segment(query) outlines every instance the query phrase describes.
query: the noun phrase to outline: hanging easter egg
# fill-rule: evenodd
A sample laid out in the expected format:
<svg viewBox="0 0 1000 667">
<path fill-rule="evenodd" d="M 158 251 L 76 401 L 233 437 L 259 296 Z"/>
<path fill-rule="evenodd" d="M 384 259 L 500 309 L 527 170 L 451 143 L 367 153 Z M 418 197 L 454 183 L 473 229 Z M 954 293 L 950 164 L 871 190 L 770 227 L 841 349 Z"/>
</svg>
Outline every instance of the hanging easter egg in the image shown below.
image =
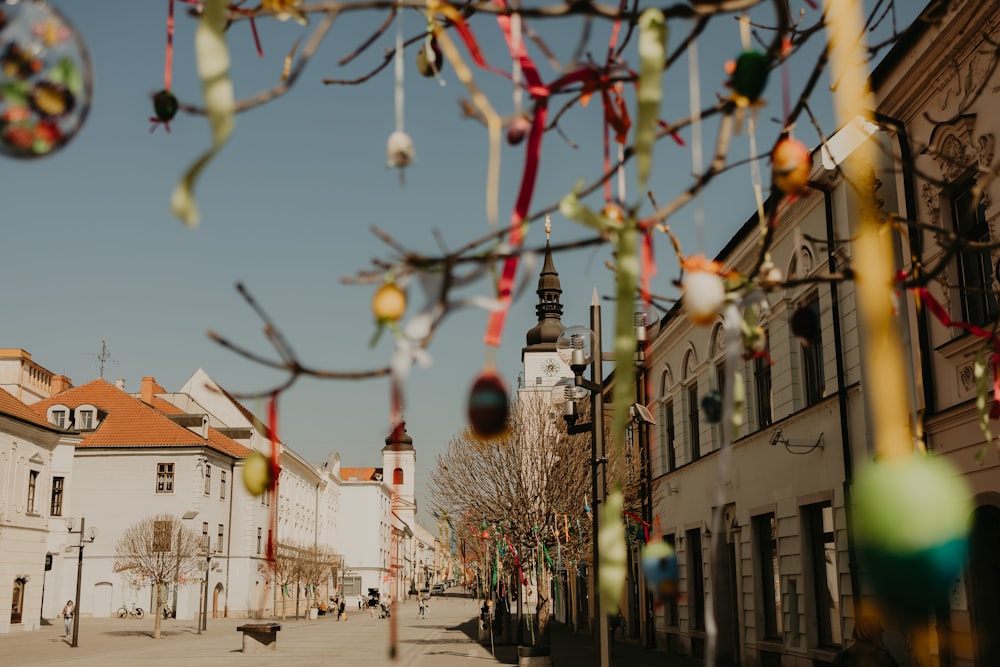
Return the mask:
<svg viewBox="0 0 1000 667">
<path fill-rule="evenodd" d="M 153 95 L 154 116 L 159 122 L 168 123 L 173 120 L 178 110 L 178 102 L 176 96 L 169 90 L 161 90 Z"/>
<path fill-rule="evenodd" d="M 861 565 L 869 582 L 883 606 L 904 620 L 926 619 L 926 614 L 938 604 L 945 603 L 967 560 L 967 549 L 973 509 L 968 488 L 957 470 L 943 459 L 916 454 L 880 461 L 860 470 L 853 487 L 855 508 L 854 525 Z"/>
<path fill-rule="evenodd" d="M 420 74 L 425 77 L 434 77 L 440 73 L 444 60 L 443 55 L 436 39 L 432 37 L 424 43 L 418 51 L 416 65 Z"/>
<path fill-rule="evenodd" d="M 718 274 L 706 271 L 694 271 L 686 273 L 682 284 L 683 294 L 683 303 L 687 314 L 690 320 L 697 325 L 704 326 L 714 323 L 726 297 L 726 292 L 723 280 Z"/>
<path fill-rule="evenodd" d="M 244 485 L 249 493 L 254 496 L 259 496 L 272 487 L 273 481 L 271 463 L 266 455 L 258 451 L 254 451 L 243 460 L 242 473 Z"/>
<path fill-rule="evenodd" d="M 753 49 L 742 53 L 730 67 L 730 79 L 729 84 L 735 94 L 750 103 L 756 102 L 765 88 L 769 72 L 769 65 L 767 57 L 763 54 Z"/>
<path fill-rule="evenodd" d="M 783 278 L 781 270 L 770 260 L 765 260 L 760 266 L 758 274 L 758 281 L 761 287 L 768 288 L 776 287 L 782 282 Z"/>
<path fill-rule="evenodd" d="M 821 323 L 817 312 L 811 305 L 799 306 L 793 313 L 790 322 L 791 331 L 800 341 L 803 345 L 807 346 L 821 335 Z"/>
<path fill-rule="evenodd" d="M 4 3 L 0 12 L 0 133 L 0 154 L 15 158 L 35 158 L 51 154 L 66 145 L 80 130 L 88 113 L 92 97 L 93 79 L 89 56 L 82 40 L 70 23 L 55 9 L 43 2 Z"/>
<path fill-rule="evenodd" d="M 391 168 L 404 168 L 411 164 L 415 157 L 415 148 L 412 140 L 409 135 L 401 131 L 395 131 L 389 136 L 386 149 L 387 161 L 387 166 Z"/>
<path fill-rule="evenodd" d="M 518 115 L 507 127 L 506 139 L 509 145 L 515 146 L 521 143 L 531 128 L 531 120 L 523 115 Z"/>
<path fill-rule="evenodd" d="M 489 370 L 483 372 L 474 382 L 469 395 L 467 414 L 470 426 L 477 437 L 484 438 L 496 437 L 504 433 L 507 427 L 509 408 L 507 389 L 506 385 L 495 372 Z"/>
<path fill-rule="evenodd" d="M 372 300 L 372 309 L 378 323 L 388 323 L 397 322 L 404 314 L 406 307 L 406 294 L 393 281 L 382 285 L 376 292 Z"/>
<path fill-rule="evenodd" d="M 797 194 L 804 190 L 808 185 L 812 164 L 811 154 L 808 148 L 800 141 L 790 138 L 785 138 L 778 142 L 772 154 L 772 182 L 775 187 L 787 194 Z"/>
<path fill-rule="evenodd" d="M 646 586 L 651 593 L 660 598 L 666 598 L 673 597 L 677 592 L 678 567 L 675 551 L 671 545 L 662 541 L 654 541 L 645 545 L 642 550 L 641 560 Z"/>
<path fill-rule="evenodd" d="M 720 423 L 722 416 L 722 397 L 720 392 L 716 390 L 711 390 L 701 399 L 701 406 L 706 416 L 707 422 L 715 424 Z"/>
<path fill-rule="evenodd" d="M 609 202 L 602 208 L 601 213 L 602 216 L 611 220 L 619 225 L 623 225 L 626 219 L 626 213 L 623 207 L 619 204 L 615 202 Z"/>
</svg>

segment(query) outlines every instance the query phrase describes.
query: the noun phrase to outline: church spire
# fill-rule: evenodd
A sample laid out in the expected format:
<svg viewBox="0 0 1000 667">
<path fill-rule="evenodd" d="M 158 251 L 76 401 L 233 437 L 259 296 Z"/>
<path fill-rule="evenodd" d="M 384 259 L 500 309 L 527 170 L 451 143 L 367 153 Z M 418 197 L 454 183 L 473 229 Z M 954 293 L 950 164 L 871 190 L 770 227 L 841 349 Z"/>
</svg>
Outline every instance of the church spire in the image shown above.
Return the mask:
<svg viewBox="0 0 1000 667">
<path fill-rule="evenodd" d="M 558 273 L 554 265 L 550 243 L 551 221 L 547 214 L 545 223 L 546 243 L 543 265 L 539 277 L 537 292 L 539 298 L 536 308 L 538 324 L 527 332 L 525 351 L 536 350 L 554 350 L 556 341 L 559 335 L 565 328 L 561 321 L 561 317 L 563 308 L 560 302 L 561 286 Z"/>
</svg>

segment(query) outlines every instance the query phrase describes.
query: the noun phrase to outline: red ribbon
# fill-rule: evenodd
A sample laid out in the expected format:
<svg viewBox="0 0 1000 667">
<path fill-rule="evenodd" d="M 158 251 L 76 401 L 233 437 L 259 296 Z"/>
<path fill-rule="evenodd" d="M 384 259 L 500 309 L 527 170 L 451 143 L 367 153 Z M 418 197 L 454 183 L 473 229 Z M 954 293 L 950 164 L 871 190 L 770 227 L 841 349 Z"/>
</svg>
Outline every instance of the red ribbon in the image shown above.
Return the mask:
<svg viewBox="0 0 1000 667">
<path fill-rule="evenodd" d="M 990 419 L 1000 419 L 1000 339 L 996 338 L 992 333 L 968 322 L 952 320 L 944 308 L 925 287 L 915 287 L 911 289 L 919 300 L 923 301 L 929 310 L 938 320 L 941 324 L 947 327 L 953 327 L 962 329 L 978 337 L 992 341 L 994 350 L 990 360 L 993 371 L 993 404 L 990 410 Z"/>
<path fill-rule="evenodd" d="M 275 541 L 277 533 L 278 489 L 278 481 L 280 473 L 280 443 L 277 433 L 278 420 L 277 415 L 277 406 L 278 392 L 273 392 L 268 405 L 268 427 L 271 444 L 271 458 L 270 462 L 271 478 L 270 490 L 266 491 L 270 494 L 270 517 L 271 529 L 268 534 L 266 553 L 266 559 L 272 563 L 275 558 Z"/>
</svg>

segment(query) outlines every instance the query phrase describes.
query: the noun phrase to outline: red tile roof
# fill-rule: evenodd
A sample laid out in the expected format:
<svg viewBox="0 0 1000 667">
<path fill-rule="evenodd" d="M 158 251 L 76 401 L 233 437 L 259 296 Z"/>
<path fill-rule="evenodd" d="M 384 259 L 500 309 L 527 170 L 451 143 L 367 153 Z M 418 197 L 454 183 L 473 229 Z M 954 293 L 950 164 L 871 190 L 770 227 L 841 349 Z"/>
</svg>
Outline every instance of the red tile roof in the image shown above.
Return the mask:
<svg viewBox="0 0 1000 667">
<path fill-rule="evenodd" d="M 49 430 L 61 430 L 46 421 L 44 414 L 40 416 L 24 403 L 20 400 L 5 390 L 0 389 L 0 413 L 8 415 L 29 423 L 33 425 L 45 428 Z"/>
<path fill-rule="evenodd" d="M 340 471 L 341 479 L 349 482 L 352 478 L 356 481 L 375 481 L 375 473 L 381 473 L 381 468 L 366 467 L 350 468 L 341 467 Z"/>
<path fill-rule="evenodd" d="M 252 450 L 244 446 L 213 428 L 209 426 L 208 431 L 208 440 L 218 449 L 235 457 L 242 458 L 251 454 Z M 153 407 L 166 415 L 186 414 L 183 410 L 161 398 L 155 397 L 153 401 Z"/>
<path fill-rule="evenodd" d="M 108 414 L 95 431 L 82 433 L 83 439 L 77 447 L 128 448 L 159 447 L 194 447 L 207 446 L 233 456 L 243 456 L 227 445 L 223 446 L 212 438 L 204 439 L 190 430 L 173 422 L 159 411 L 104 380 L 98 379 L 87 384 L 65 391 L 54 397 L 32 404 L 30 408 L 44 419 L 48 408 L 54 405 L 64 405 L 72 409 L 85 404 L 93 405 Z M 250 452 L 236 443 L 232 443 L 243 451 Z"/>
</svg>

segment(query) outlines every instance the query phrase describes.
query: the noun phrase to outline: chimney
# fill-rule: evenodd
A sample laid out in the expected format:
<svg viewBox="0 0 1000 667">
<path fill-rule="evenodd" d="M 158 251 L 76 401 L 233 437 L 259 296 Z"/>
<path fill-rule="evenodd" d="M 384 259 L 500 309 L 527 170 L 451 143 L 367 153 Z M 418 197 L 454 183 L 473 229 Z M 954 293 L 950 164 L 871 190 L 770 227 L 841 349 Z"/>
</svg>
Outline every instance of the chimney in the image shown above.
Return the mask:
<svg viewBox="0 0 1000 667">
<path fill-rule="evenodd" d="M 51 378 L 50 385 L 50 396 L 54 396 L 69 389 L 74 388 L 71 379 L 63 375 L 55 375 Z"/>
<path fill-rule="evenodd" d="M 140 399 L 144 402 L 151 405 L 156 394 L 159 393 L 164 393 L 164 388 L 158 385 L 153 377 L 149 376 L 142 378 Z"/>
<path fill-rule="evenodd" d="M 115 382 L 115 386 L 120 390 L 125 391 L 126 385 L 126 380 L 123 378 L 118 378 Z"/>
</svg>

